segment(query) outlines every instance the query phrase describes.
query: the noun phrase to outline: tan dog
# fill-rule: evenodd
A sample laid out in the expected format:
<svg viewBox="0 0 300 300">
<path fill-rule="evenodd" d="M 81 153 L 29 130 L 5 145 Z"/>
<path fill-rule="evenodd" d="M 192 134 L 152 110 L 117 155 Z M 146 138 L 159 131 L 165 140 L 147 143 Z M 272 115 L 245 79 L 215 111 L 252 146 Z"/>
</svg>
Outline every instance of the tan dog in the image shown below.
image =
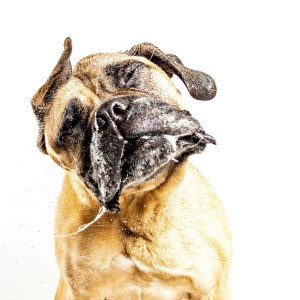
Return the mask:
<svg viewBox="0 0 300 300">
<path fill-rule="evenodd" d="M 32 106 L 39 123 L 38 145 L 41 151 L 50 155 L 55 162 L 66 170 L 62 190 L 57 203 L 55 222 L 55 234 L 56 256 L 61 275 L 55 299 L 230 299 L 227 281 L 231 256 L 230 234 L 222 206 L 206 180 L 186 159 L 191 154 L 203 151 L 207 143 L 215 143 L 214 139 L 204 131 L 197 121 L 184 108 L 180 93 L 169 78 L 175 73 L 181 78 L 192 96 L 197 99 L 206 100 L 215 97 L 216 89 L 213 79 L 206 74 L 186 68 L 175 55 L 165 54 L 152 44 L 144 43 L 134 47 L 125 53 L 102 53 L 89 56 L 81 60 L 73 71 L 69 60 L 72 50 L 71 39 L 67 37 L 63 54 L 46 82 L 33 97 Z"/>
</svg>

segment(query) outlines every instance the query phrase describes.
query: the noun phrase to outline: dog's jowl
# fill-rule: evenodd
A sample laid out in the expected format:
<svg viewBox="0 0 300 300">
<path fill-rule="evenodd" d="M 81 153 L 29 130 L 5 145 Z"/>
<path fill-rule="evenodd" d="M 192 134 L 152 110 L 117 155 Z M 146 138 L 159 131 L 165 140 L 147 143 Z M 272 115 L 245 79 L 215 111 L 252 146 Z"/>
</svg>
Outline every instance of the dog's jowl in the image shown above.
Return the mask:
<svg viewBox="0 0 300 300">
<path fill-rule="evenodd" d="M 187 159 L 192 154 L 202 152 L 208 144 L 215 144 L 214 138 L 205 132 L 197 120 L 185 109 L 183 99 L 170 77 L 176 75 L 183 81 L 191 96 L 199 100 L 210 100 L 216 95 L 215 81 L 207 74 L 187 68 L 176 55 L 164 53 L 151 43 L 141 43 L 122 53 L 101 53 L 88 56 L 80 60 L 72 70 L 70 59 L 72 49 L 71 38 L 66 38 L 64 45 L 64 50 L 57 64 L 46 82 L 34 95 L 31 103 L 39 124 L 38 147 L 43 153 L 47 154 L 61 167 L 65 169 L 65 175 L 55 214 L 55 248 L 60 277 L 55 299 L 213 299 L 226 300 L 231 298 L 227 284 L 231 255 L 230 233 L 222 206 L 207 181 Z M 99 211 L 103 210 L 100 218 L 95 219 Z M 85 224 L 84 230 L 77 230 Z"/>
</svg>

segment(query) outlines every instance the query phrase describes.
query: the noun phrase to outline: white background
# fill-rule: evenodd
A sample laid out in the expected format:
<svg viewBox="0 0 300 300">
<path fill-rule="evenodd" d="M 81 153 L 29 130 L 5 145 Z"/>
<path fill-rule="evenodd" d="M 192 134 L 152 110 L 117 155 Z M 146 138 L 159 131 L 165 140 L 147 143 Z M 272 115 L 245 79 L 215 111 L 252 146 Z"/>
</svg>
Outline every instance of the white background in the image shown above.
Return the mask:
<svg viewBox="0 0 300 300">
<path fill-rule="evenodd" d="M 198 118 L 205 129 L 217 139 L 218 146 L 208 146 L 207 151 L 196 159 L 198 166 L 211 183 L 221 199 L 227 212 L 232 232 L 234 249 L 233 263 L 230 282 L 236 300 L 271 299 L 300 299 L 299 280 L 300 265 L 299 256 L 299 197 L 299 88 L 300 84 L 299 13 L 295 1 L 213 1 L 111 1 L 2 1 L 0 5 L 0 74 L 1 78 L 0 149 L 1 184 L 0 201 L 0 299 L 53 299 L 58 277 L 54 254 L 52 234 L 54 208 L 63 173 L 48 157 L 41 154 L 36 148 L 37 126 L 30 105 L 31 96 L 44 83 L 62 52 L 64 37 L 72 36 L 74 49 L 72 56 L 73 65 L 83 56 L 97 52 L 111 52 L 125 50 L 138 43 L 145 41 L 152 42 L 168 53 L 177 54 L 187 66 L 204 71 L 213 76 L 218 86 L 217 98 L 209 102 L 202 102 L 191 99 L 183 89 L 192 113 Z"/>
</svg>

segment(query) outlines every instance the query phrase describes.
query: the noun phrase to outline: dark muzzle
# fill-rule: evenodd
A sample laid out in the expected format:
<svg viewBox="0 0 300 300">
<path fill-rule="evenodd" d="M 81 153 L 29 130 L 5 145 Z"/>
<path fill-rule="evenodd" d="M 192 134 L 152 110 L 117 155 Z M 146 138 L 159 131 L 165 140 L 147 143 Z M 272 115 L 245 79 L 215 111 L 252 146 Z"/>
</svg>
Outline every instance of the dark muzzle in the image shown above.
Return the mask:
<svg viewBox="0 0 300 300">
<path fill-rule="evenodd" d="M 196 119 L 192 117 L 188 111 L 178 109 L 170 105 L 152 98 L 131 96 L 125 95 L 112 98 L 101 105 L 95 113 L 94 118 L 92 141 L 90 150 L 92 167 L 92 177 L 95 185 L 94 189 L 97 197 L 109 210 L 118 210 L 118 199 L 123 187 L 131 183 L 145 180 L 168 164 L 171 159 L 177 159 L 186 152 L 190 154 L 204 150 L 207 143 L 216 143 L 211 136 L 206 134 Z"/>
</svg>

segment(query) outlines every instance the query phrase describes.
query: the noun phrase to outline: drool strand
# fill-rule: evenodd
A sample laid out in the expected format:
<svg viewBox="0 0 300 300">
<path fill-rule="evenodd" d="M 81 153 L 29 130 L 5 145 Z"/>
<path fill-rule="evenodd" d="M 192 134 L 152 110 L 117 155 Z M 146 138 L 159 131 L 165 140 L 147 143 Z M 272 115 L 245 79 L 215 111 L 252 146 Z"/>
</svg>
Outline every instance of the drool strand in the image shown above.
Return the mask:
<svg viewBox="0 0 300 300">
<path fill-rule="evenodd" d="M 62 238 L 72 236 L 79 233 L 83 231 L 99 220 L 104 214 L 104 213 L 109 210 L 104 206 L 103 206 L 99 208 L 99 211 L 95 218 L 90 222 L 79 226 L 77 230 L 71 233 L 67 234 L 54 234 L 54 238 Z"/>
</svg>

